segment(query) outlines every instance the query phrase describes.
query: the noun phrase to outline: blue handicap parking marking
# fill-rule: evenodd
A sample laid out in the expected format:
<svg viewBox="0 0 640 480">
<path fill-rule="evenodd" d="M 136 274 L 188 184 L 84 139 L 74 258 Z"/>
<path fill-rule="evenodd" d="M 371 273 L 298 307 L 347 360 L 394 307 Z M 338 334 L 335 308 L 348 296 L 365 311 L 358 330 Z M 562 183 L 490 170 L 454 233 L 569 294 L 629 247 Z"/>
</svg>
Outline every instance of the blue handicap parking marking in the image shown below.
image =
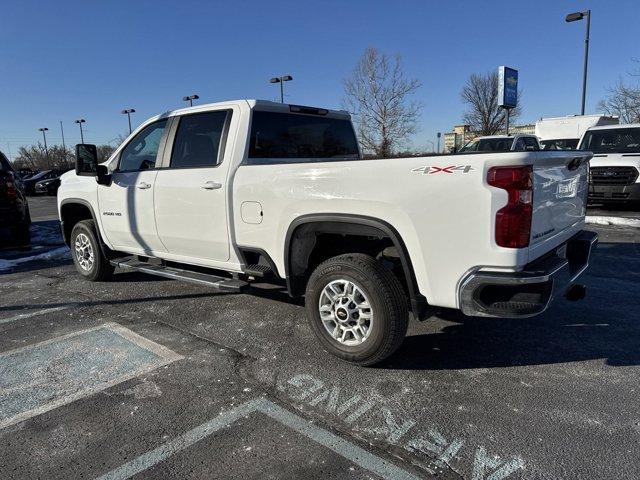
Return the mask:
<svg viewBox="0 0 640 480">
<path fill-rule="evenodd" d="M 0 354 L 0 428 L 14 424 L 110 387 L 182 358 L 178 354 L 135 333 L 115 323 L 107 323 L 97 327 L 83 330 L 25 347 Z"/>
</svg>

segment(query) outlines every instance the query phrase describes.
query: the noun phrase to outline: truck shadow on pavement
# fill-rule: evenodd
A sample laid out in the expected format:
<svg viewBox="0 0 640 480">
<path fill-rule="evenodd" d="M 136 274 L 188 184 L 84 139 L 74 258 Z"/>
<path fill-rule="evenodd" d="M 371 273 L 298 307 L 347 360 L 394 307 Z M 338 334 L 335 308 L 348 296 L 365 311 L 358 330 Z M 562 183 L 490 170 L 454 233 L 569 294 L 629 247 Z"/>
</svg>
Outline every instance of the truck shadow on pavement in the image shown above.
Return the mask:
<svg viewBox="0 0 640 480">
<path fill-rule="evenodd" d="M 573 303 L 560 298 L 541 316 L 525 319 L 506 319 L 467 317 L 454 310 L 439 312 L 434 319 L 426 320 L 443 323 L 442 328 L 436 333 L 420 334 L 407 337 L 398 352 L 380 367 L 391 369 L 413 369 L 436 370 L 486 368 L 552 364 L 604 359 L 609 366 L 628 366 L 640 364 L 640 297 L 635 292 L 640 292 L 640 245 L 632 243 L 601 243 L 592 258 L 592 264 L 581 281 L 587 285 L 587 295 L 584 301 Z"/>
<path fill-rule="evenodd" d="M 553 309 L 542 319 L 505 319 L 461 318 L 459 324 L 444 327 L 440 332 L 407 337 L 399 351 L 380 367 L 388 369 L 425 370 L 455 370 L 552 364 L 602 359 L 610 366 L 627 366 L 640 364 L 640 327 L 627 322 L 614 325 L 603 319 L 589 318 L 584 309 L 571 315 L 570 319 L 558 309 Z"/>
</svg>

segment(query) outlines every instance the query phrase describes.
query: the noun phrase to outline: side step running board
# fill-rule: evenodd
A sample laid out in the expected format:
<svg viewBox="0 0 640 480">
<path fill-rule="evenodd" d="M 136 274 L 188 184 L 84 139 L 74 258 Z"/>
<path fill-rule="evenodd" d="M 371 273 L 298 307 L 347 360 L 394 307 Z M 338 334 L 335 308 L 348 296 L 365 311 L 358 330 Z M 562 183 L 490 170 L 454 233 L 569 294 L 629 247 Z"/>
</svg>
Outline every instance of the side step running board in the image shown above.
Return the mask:
<svg viewBox="0 0 640 480">
<path fill-rule="evenodd" d="M 237 279 L 224 277 L 177 268 L 143 262 L 139 261 L 134 256 L 115 259 L 110 261 L 111 264 L 121 268 L 188 282 L 212 287 L 224 291 L 233 291 L 238 292 L 248 286 L 248 282 Z"/>
</svg>

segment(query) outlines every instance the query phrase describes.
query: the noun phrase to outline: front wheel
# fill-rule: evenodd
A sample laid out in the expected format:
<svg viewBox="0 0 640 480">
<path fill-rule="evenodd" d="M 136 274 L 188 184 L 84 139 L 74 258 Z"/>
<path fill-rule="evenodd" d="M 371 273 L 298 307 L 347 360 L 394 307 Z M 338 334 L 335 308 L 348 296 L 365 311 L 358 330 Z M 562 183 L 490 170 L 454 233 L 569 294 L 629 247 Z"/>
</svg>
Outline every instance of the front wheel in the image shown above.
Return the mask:
<svg viewBox="0 0 640 480">
<path fill-rule="evenodd" d="M 408 316 L 407 299 L 400 283 L 393 273 L 372 257 L 362 254 L 346 254 L 329 259 L 318 266 L 312 274 L 307 285 L 305 300 L 308 318 L 312 329 L 326 350 L 335 355 L 352 363 L 363 365 L 372 365 L 380 362 L 395 352 L 402 343 L 407 330 Z"/>
<path fill-rule="evenodd" d="M 74 263 L 77 271 L 87 279 L 91 281 L 101 281 L 109 279 L 114 271 L 114 267 L 110 264 L 108 259 L 104 255 L 97 239 L 97 229 L 93 220 L 84 220 L 77 223 L 72 230 L 70 244 Z"/>
</svg>

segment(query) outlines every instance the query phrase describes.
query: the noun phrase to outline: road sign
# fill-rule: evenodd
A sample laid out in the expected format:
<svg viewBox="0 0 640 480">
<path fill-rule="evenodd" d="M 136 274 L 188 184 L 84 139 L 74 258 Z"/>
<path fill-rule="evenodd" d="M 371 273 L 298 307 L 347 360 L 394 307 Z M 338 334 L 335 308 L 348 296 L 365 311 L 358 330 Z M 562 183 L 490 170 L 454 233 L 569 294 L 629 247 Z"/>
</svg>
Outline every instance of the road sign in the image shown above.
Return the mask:
<svg viewBox="0 0 640 480">
<path fill-rule="evenodd" d="M 499 106 L 505 108 L 514 108 L 517 106 L 518 84 L 518 71 L 514 69 L 504 66 L 500 66 L 499 69 L 499 93 L 498 91 Z"/>
</svg>

